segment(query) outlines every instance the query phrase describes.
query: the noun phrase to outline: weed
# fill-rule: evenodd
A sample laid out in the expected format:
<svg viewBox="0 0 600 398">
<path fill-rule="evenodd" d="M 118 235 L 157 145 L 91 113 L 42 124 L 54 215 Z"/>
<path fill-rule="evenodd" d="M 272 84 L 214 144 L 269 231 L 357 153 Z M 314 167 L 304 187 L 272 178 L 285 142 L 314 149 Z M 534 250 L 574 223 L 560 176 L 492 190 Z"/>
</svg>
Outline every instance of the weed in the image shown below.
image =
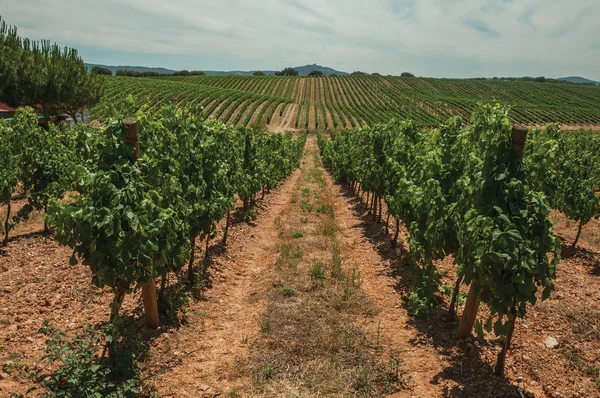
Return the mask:
<svg viewBox="0 0 600 398">
<path fill-rule="evenodd" d="M 332 220 L 323 223 L 323 235 L 326 236 L 333 238 L 339 229 L 338 225 Z"/>
<path fill-rule="evenodd" d="M 296 202 L 297 204 L 297 198 L 294 194 L 294 196 L 292 196 L 291 203 L 295 204 Z"/>
<path fill-rule="evenodd" d="M 297 259 L 298 259 L 302 258 L 303 254 L 303 252 L 299 245 L 297 245 L 293 252 L 293 257 Z"/>
<path fill-rule="evenodd" d="M 261 331 L 264 333 L 266 333 L 270 331 L 271 329 L 271 323 L 269 319 L 264 319 L 262 320 L 261 321 Z"/>
<path fill-rule="evenodd" d="M 80 397 L 121 396 L 139 396 L 141 383 L 140 378 L 140 368 L 136 353 L 140 350 L 139 343 L 135 341 L 117 342 L 113 340 L 114 334 L 108 333 L 109 329 L 103 330 L 96 330 L 90 327 L 85 328 L 71 339 L 67 339 L 63 332 L 50 326 L 45 322 L 40 332 L 48 337 L 45 354 L 41 359 L 51 366 L 43 366 L 32 376 L 40 385 L 57 396 L 65 397 L 76 396 Z M 106 344 L 110 344 L 110 355 L 103 361 L 98 354 Z M 41 373 L 47 369 L 53 369 L 51 374 Z M 52 366 L 56 362 L 59 366 Z"/>
<path fill-rule="evenodd" d="M 325 182 L 322 174 L 320 170 L 315 168 L 313 169 L 312 169 L 306 174 L 305 179 L 308 182 L 312 182 L 316 183 L 321 187 L 325 186 Z"/>
<path fill-rule="evenodd" d="M 399 358 L 392 352 L 390 352 L 387 365 L 382 371 L 382 373 L 379 377 L 379 381 L 381 381 L 388 386 L 388 390 L 393 386 L 404 385 L 405 383 L 403 379 L 405 372 L 401 369 L 403 365 Z"/>
<path fill-rule="evenodd" d="M 304 217 L 301 217 L 300 222 L 304 224 L 308 223 L 308 218 Z"/>
<path fill-rule="evenodd" d="M 313 208 L 312 204 L 310 204 L 307 200 L 303 199 L 301 203 L 300 207 L 303 212 L 308 212 L 308 213 L 312 212 Z"/>
<path fill-rule="evenodd" d="M 295 238 L 302 238 L 304 235 L 302 231 L 298 230 L 297 230 L 293 232 L 292 237 Z"/>
<path fill-rule="evenodd" d="M 361 281 L 361 277 L 359 272 L 353 268 L 351 277 L 346 277 L 344 282 L 343 289 L 343 300 L 346 301 L 350 299 L 354 295 L 355 291 L 360 287 Z"/>
<path fill-rule="evenodd" d="M 37 283 L 39 283 L 43 280 L 42 279 L 39 275 L 35 275 L 34 277 L 34 281 Z"/>
<path fill-rule="evenodd" d="M 369 373 L 365 367 L 361 367 L 358 372 L 354 379 L 352 386 L 355 391 L 362 393 L 367 393 L 371 392 L 371 387 Z"/>
<path fill-rule="evenodd" d="M 318 206 L 316 210 L 318 214 L 325 214 L 330 216 L 331 217 L 335 216 L 334 215 L 334 209 L 332 205 L 328 204 L 322 204 Z"/>
<path fill-rule="evenodd" d="M 305 197 L 309 197 L 310 195 L 310 189 L 308 188 L 303 188 L 302 191 L 302 196 Z"/>
<path fill-rule="evenodd" d="M 264 379 L 268 380 L 273 378 L 274 374 L 274 370 L 271 365 L 266 365 L 263 367 L 262 374 L 264 378 Z"/>
<path fill-rule="evenodd" d="M 333 239 L 332 256 L 332 278 L 340 280 L 344 278 L 344 273 L 342 267 L 341 257 L 339 247 L 336 241 Z"/>
<path fill-rule="evenodd" d="M 318 261 L 317 261 L 312 268 L 310 273 L 311 279 L 315 280 L 322 281 L 325 279 L 325 268 L 324 264 Z"/>
<path fill-rule="evenodd" d="M 2 365 L 1 370 L 6 373 L 10 374 L 14 371 L 21 371 L 19 370 L 24 369 L 27 367 L 26 363 L 21 361 L 17 359 L 18 360 L 6 360 Z M 19 358 L 18 356 L 17 354 L 17 358 Z M 12 359 L 12 354 L 11 357 Z"/>
<path fill-rule="evenodd" d="M 285 285 L 282 288 L 282 292 L 285 297 L 291 297 L 295 296 L 296 292 L 292 287 Z"/>
</svg>

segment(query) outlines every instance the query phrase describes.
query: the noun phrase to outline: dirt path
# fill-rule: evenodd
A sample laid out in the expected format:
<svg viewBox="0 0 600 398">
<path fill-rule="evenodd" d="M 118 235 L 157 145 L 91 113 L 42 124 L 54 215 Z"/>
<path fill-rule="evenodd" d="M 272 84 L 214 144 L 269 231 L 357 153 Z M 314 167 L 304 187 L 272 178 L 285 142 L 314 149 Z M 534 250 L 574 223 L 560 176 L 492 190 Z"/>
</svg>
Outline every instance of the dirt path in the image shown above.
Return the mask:
<svg viewBox="0 0 600 398">
<path fill-rule="evenodd" d="M 279 217 L 289 201 L 293 187 L 300 173 L 296 170 L 267 200 L 263 209 L 252 226 L 244 225 L 230 237 L 226 255 L 220 258 L 212 273 L 213 287 L 208 290 L 205 301 L 194 302 L 187 310 L 189 318 L 186 326 L 176 332 L 163 334 L 155 343 L 156 366 L 172 365 L 168 370 L 160 372 L 154 384 L 162 396 L 191 397 L 211 396 L 215 393 L 227 390 L 230 381 L 229 376 L 233 374 L 237 363 L 248 355 L 250 345 L 259 331 L 259 318 L 265 307 L 260 293 L 268 289 L 272 278 L 270 269 L 275 260 L 275 244 L 277 236 L 274 220 Z"/>
<path fill-rule="evenodd" d="M 447 364 L 446 360 L 441 360 L 433 347 L 413 343 L 419 340 L 418 333 L 410 324 L 412 319 L 403 306 L 402 298 L 397 289 L 397 281 L 390 277 L 390 262 L 383 259 L 364 232 L 365 222 L 361 217 L 360 206 L 357 201 L 347 197 L 339 185 L 335 185 L 331 177 L 327 172 L 326 176 L 327 188 L 335 192 L 334 206 L 340 229 L 340 249 L 344 263 L 351 267 L 355 267 L 360 271 L 362 287 L 367 295 L 371 298 L 378 309 L 378 316 L 371 318 L 360 319 L 360 323 L 369 336 L 381 335 L 382 345 L 397 354 L 404 365 L 403 369 L 412 380 L 409 390 L 398 392 L 395 396 L 433 397 L 442 396 L 442 385 L 431 384 L 431 375 L 443 370 Z"/>
</svg>

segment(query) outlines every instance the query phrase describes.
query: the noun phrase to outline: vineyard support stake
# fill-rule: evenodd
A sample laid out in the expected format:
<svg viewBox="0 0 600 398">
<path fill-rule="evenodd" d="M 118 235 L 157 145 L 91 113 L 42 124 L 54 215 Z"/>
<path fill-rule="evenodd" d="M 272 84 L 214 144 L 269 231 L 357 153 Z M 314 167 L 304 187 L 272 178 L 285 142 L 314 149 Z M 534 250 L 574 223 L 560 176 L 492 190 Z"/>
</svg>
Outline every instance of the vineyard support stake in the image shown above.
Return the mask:
<svg viewBox="0 0 600 398">
<path fill-rule="evenodd" d="M 458 338 L 464 338 L 470 335 L 476 319 L 479 306 L 479 299 L 473 290 L 473 284 L 471 284 L 464 311 L 459 324 L 458 331 Z M 524 149 L 526 140 L 526 136 L 528 131 L 526 127 L 513 127 L 512 132 L 512 141 L 511 150 L 519 155 L 515 160 L 520 163 Z"/>
<path fill-rule="evenodd" d="M 157 303 L 156 285 L 154 276 L 151 274 L 147 282 L 142 283 L 142 294 L 145 316 L 146 325 L 151 328 L 157 328 L 159 324 L 158 308 Z M 137 160 L 140 152 L 138 125 L 137 121 L 133 119 L 125 119 L 122 123 L 127 130 L 127 134 L 125 138 L 125 144 L 132 145 L 134 148 L 134 156 Z"/>
<path fill-rule="evenodd" d="M 473 283 L 472 282 L 469 292 L 463 313 L 459 324 L 458 331 L 458 338 L 465 338 L 471 335 L 472 329 L 476 320 L 477 315 L 480 301 L 474 291 Z"/>
</svg>

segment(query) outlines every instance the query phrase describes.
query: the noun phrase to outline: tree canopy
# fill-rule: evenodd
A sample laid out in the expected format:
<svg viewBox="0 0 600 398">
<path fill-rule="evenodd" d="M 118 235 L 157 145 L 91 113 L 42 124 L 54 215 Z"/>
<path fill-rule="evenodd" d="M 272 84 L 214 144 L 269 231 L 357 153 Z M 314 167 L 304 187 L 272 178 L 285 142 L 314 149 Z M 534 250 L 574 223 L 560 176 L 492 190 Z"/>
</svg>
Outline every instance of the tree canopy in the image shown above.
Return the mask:
<svg viewBox="0 0 600 398">
<path fill-rule="evenodd" d="M 96 66 L 93 67 L 91 71 L 92 74 L 105 75 L 111 75 L 112 77 L 112 72 L 110 69 L 96 65 Z"/>
<path fill-rule="evenodd" d="M 18 36 L 16 27 L 8 26 L 4 21 L 0 20 L 0 100 L 13 107 L 24 106 L 41 107 L 44 115 L 47 120 L 51 112 L 76 112 L 84 108 L 93 106 L 100 100 L 103 88 L 103 82 L 96 74 L 90 75 L 76 49 L 65 47 L 61 47 L 48 41 L 32 41 Z"/>
<path fill-rule="evenodd" d="M 297 70 L 291 67 L 287 67 L 282 70 L 283 71 L 277 72 L 274 74 L 277 76 L 298 76 L 299 74 Z"/>
<path fill-rule="evenodd" d="M 315 71 L 311 71 L 308 75 L 310 77 L 320 77 L 324 76 L 324 73 L 321 71 L 313 70 Z"/>
</svg>

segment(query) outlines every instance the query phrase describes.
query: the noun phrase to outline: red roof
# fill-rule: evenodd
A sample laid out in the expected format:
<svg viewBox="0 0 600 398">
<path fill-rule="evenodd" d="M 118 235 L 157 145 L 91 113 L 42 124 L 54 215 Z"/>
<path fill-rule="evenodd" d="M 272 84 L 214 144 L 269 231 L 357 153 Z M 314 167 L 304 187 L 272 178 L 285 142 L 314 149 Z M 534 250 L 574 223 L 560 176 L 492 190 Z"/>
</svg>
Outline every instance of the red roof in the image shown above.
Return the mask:
<svg viewBox="0 0 600 398">
<path fill-rule="evenodd" d="M 0 102 L 0 112 L 13 112 L 17 110 L 17 108 L 11 107 L 8 105 L 4 103 Z"/>
</svg>

